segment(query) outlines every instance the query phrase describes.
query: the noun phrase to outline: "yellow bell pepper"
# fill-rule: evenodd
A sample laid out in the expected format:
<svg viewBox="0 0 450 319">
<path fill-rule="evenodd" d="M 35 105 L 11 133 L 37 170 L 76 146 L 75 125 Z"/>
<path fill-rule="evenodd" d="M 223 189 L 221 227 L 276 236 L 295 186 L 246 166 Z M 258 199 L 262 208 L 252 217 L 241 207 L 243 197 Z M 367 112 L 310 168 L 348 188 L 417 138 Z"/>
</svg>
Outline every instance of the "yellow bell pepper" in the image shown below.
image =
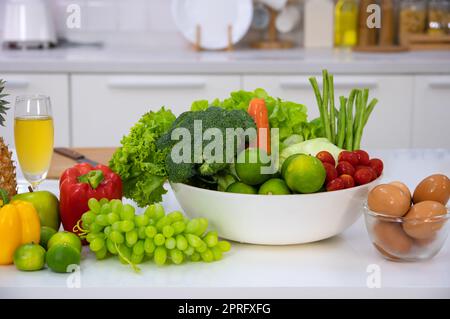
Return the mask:
<svg viewBox="0 0 450 319">
<path fill-rule="evenodd" d="M 40 219 L 36 210 L 32 204 L 28 202 L 17 200 L 0 208 L 0 265 L 5 265 L 12 264 L 14 252 L 20 245 L 28 243 L 39 243 L 40 239 Z"/>
</svg>

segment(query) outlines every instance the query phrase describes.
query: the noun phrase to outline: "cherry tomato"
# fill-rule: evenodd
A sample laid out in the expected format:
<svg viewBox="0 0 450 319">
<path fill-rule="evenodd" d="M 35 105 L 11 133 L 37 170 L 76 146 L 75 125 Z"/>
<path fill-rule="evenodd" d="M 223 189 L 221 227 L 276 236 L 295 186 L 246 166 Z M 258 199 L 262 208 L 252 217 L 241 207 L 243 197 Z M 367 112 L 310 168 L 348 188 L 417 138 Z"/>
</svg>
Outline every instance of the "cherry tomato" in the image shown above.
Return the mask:
<svg viewBox="0 0 450 319">
<path fill-rule="evenodd" d="M 372 181 L 373 177 L 373 173 L 370 169 L 366 167 L 362 167 L 357 170 L 356 171 L 353 177 L 356 184 L 357 185 L 363 185 L 368 183 Z"/>
<path fill-rule="evenodd" d="M 352 152 L 355 153 L 357 155 L 359 164 L 360 165 L 368 166 L 369 164 L 369 155 L 366 151 L 362 150 L 356 150 Z"/>
<path fill-rule="evenodd" d="M 355 186 L 355 182 L 352 176 L 347 174 L 344 174 L 339 177 L 339 178 L 343 180 L 345 189 L 354 187 Z"/>
<path fill-rule="evenodd" d="M 340 178 L 339 177 L 327 183 L 326 187 L 327 191 L 332 191 L 341 190 L 345 188 L 345 186 L 344 181 Z"/>
<path fill-rule="evenodd" d="M 377 177 L 381 175 L 383 171 L 384 166 L 383 162 L 380 159 L 376 158 L 372 158 L 374 159 L 370 159 L 369 164 L 370 167 L 374 170 L 377 175 Z"/>
<path fill-rule="evenodd" d="M 329 183 L 328 182 L 333 180 L 338 177 L 338 173 L 334 165 L 331 164 L 327 162 L 324 162 L 323 165 L 326 171 L 326 179 L 325 183 Z"/>
<path fill-rule="evenodd" d="M 321 151 L 315 156 L 323 163 L 328 163 L 332 165 L 333 165 L 334 168 L 336 165 L 335 160 L 331 153 L 330 153 L 327 151 Z"/>
<path fill-rule="evenodd" d="M 336 168 L 339 176 L 345 174 L 347 174 L 353 176 L 355 173 L 355 169 L 353 165 L 346 161 L 342 161 L 338 163 Z"/>
<path fill-rule="evenodd" d="M 351 165 L 355 166 L 359 164 L 358 156 L 354 153 L 349 151 L 343 151 L 339 154 L 338 161 L 338 162 L 345 161 L 349 162 Z"/>
</svg>

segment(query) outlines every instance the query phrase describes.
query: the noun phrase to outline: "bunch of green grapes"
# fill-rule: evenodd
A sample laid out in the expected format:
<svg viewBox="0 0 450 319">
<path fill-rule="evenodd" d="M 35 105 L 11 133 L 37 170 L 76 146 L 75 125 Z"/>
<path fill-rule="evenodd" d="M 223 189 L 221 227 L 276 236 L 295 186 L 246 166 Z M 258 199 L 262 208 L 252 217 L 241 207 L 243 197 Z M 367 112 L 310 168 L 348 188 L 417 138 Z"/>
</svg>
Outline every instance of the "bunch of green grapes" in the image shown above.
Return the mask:
<svg viewBox="0 0 450 319">
<path fill-rule="evenodd" d="M 220 260 L 223 253 L 229 251 L 231 247 L 230 243 L 226 241 L 219 241 L 217 231 L 207 231 L 208 225 L 207 219 L 203 218 L 188 219 L 180 211 L 175 211 L 166 215 L 163 207 L 159 204 L 154 204 L 148 207 L 142 215 L 136 215 L 134 206 L 124 203 L 117 199 L 109 201 L 105 199 L 98 200 L 91 198 L 88 203 L 90 210 L 83 214 L 81 219 L 83 231 L 91 251 L 95 253 L 97 259 L 103 259 L 110 255 L 117 255 L 122 263 L 131 265 L 135 270 L 140 270 L 136 265 L 152 258 L 157 265 L 163 265 L 170 262 L 180 265 L 184 260 L 210 262 Z"/>
</svg>

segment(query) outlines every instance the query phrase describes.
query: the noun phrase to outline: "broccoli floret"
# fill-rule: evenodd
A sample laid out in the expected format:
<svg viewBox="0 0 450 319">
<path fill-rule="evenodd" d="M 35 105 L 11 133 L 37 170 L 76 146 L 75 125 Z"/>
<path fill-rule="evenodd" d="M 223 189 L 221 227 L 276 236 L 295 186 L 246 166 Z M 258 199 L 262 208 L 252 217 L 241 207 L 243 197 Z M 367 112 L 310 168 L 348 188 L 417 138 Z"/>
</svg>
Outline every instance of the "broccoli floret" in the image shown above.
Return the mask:
<svg viewBox="0 0 450 319">
<path fill-rule="evenodd" d="M 242 128 L 244 131 L 249 128 L 256 128 L 255 123 L 248 113 L 242 110 L 228 110 L 217 107 L 210 107 L 203 111 L 191 111 L 182 113 L 175 121 L 170 130 L 163 135 L 157 140 L 156 144 L 159 149 L 171 148 L 179 142 L 171 138 L 172 132 L 177 128 L 185 128 L 191 133 L 191 159 L 190 163 L 174 163 L 171 156 L 171 152 L 169 152 L 166 161 L 166 168 L 170 182 L 184 182 L 196 175 L 209 176 L 213 175 L 227 167 L 232 159 L 225 157 L 227 143 L 234 143 L 234 154 L 231 154 L 234 158 L 239 147 L 244 141 L 243 136 L 239 135 L 231 137 L 229 135 L 227 141 L 226 129 L 231 128 L 233 129 Z M 208 129 L 215 128 L 219 129 L 222 134 L 223 142 L 223 156 L 220 161 L 216 160 L 214 153 L 212 158 L 205 157 L 203 153 L 201 158 L 194 158 L 194 133 L 195 121 L 201 121 L 203 134 Z M 202 149 L 212 141 L 209 140 L 202 140 Z"/>
</svg>

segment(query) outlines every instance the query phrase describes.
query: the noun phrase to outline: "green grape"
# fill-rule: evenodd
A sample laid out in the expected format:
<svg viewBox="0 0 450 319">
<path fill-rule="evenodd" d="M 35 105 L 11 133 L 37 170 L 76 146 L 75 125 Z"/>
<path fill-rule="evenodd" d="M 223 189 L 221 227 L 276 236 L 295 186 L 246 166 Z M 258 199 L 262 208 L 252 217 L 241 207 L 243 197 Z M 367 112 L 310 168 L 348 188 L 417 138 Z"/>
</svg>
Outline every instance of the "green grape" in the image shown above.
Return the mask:
<svg viewBox="0 0 450 319">
<path fill-rule="evenodd" d="M 195 233 L 194 231 L 194 234 L 198 236 L 202 236 L 207 230 L 208 226 L 208 220 L 205 218 L 198 218 L 198 221 L 199 225 Z"/>
<path fill-rule="evenodd" d="M 99 251 L 95 252 L 96 258 L 97 260 L 101 260 L 106 258 L 108 255 L 108 251 L 106 247 L 104 247 L 106 246 L 102 247 Z"/>
<path fill-rule="evenodd" d="M 143 259 L 144 259 L 144 255 L 142 254 L 140 255 L 132 253 L 131 258 L 130 256 L 130 261 L 134 264 L 138 264 L 142 263 Z"/>
<path fill-rule="evenodd" d="M 147 226 L 149 221 L 149 218 L 145 215 L 137 215 L 136 217 L 135 215 L 134 221 L 136 225 L 136 226 L 140 227 L 141 226 Z"/>
<path fill-rule="evenodd" d="M 122 202 L 118 199 L 114 199 L 110 201 L 111 209 L 113 213 L 120 216 L 120 212 L 121 212 L 123 206 Z"/>
<path fill-rule="evenodd" d="M 200 226 L 199 223 L 198 219 L 191 219 L 187 224 L 185 229 L 185 233 L 190 234 L 195 234 Z"/>
<path fill-rule="evenodd" d="M 112 227 L 110 226 L 106 226 L 103 231 L 103 232 L 105 235 L 105 237 L 108 237 L 109 236 L 112 229 Z"/>
<path fill-rule="evenodd" d="M 176 239 L 172 237 L 171 238 L 167 238 L 165 242 L 165 247 L 170 250 L 175 248 L 176 246 Z"/>
<path fill-rule="evenodd" d="M 146 236 L 149 238 L 155 238 L 153 237 L 157 234 L 157 230 L 156 227 L 152 226 L 147 226 L 145 229 Z"/>
<path fill-rule="evenodd" d="M 202 240 L 197 236 L 192 234 L 186 234 L 186 238 L 190 246 L 196 248 L 204 244 Z"/>
<path fill-rule="evenodd" d="M 122 244 L 124 241 L 124 236 L 118 231 L 115 230 L 111 231 L 109 238 L 111 239 L 111 241 L 117 244 Z"/>
<path fill-rule="evenodd" d="M 126 242 L 129 246 L 133 246 L 137 241 L 138 239 L 138 235 L 136 230 L 132 230 L 128 232 L 127 232 L 125 237 L 126 241 Z"/>
<path fill-rule="evenodd" d="M 91 242 L 96 238 L 104 238 L 104 234 L 102 233 L 97 233 L 89 232 L 86 237 L 86 239 L 89 243 Z"/>
<path fill-rule="evenodd" d="M 231 248 L 231 244 L 229 242 L 225 241 L 219 241 L 217 245 L 218 248 L 223 252 L 228 252 Z"/>
<path fill-rule="evenodd" d="M 218 243 L 218 235 L 216 231 L 211 231 L 207 233 L 203 239 L 203 240 L 207 245 L 209 247 L 215 247 Z"/>
<path fill-rule="evenodd" d="M 128 232 L 134 229 L 135 226 L 133 221 L 128 220 L 124 220 L 120 222 L 122 223 L 121 224 L 120 229 L 122 232 Z"/>
<path fill-rule="evenodd" d="M 105 198 L 101 198 L 99 201 L 100 206 L 102 206 L 109 203 L 109 199 Z"/>
<path fill-rule="evenodd" d="M 160 246 L 164 245 L 165 241 L 165 239 L 164 235 L 157 233 L 159 234 L 156 234 L 153 240 L 156 246 Z"/>
<path fill-rule="evenodd" d="M 177 264 L 181 264 L 183 262 L 184 256 L 182 252 L 180 250 L 176 249 L 173 249 L 169 251 L 169 253 L 170 257 L 173 262 L 173 263 Z"/>
<path fill-rule="evenodd" d="M 184 251 L 183 249 L 183 253 L 187 256 L 190 256 L 195 253 L 195 249 L 191 246 L 188 246 Z"/>
<path fill-rule="evenodd" d="M 164 216 L 165 216 L 165 211 L 162 205 L 158 203 L 154 204 L 153 204 L 155 212 L 154 219 L 158 221 L 158 220 Z"/>
<path fill-rule="evenodd" d="M 129 204 L 125 204 L 120 214 L 121 219 L 124 220 L 134 221 L 135 213 L 135 209 L 133 206 Z"/>
<path fill-rule="evenodd" d="M 121 221 L 117 221 L 112 224 L 112 229 L 120 232 L 121 230 Z"/>
<path fill-rule="evenodd" d="M 155 245 L 152 239 L 150 238 L 146 238 L 144 242 L 144 250 L 146 254 L 151 254 L 153 253 L 155 249 Z"/>
<path fill-rule="evenodd" d="M 106 241 L 106 246 L 108 250 L 110 253 L 115 255 L 117 254 L 117 250 L 115 245 L 113 241 L 112 240 L 108 238 Z"/>
<path fill-rule="evenodd" d="M 180 221 L 173 222 L 171 226 L 172 226 L 174 230 L 174 234 L 180 234 L 185 230 L 186 226 L 187 225 L 183 222 L 185 221 L 180 220 Z"/>
<path fill-rule="evenodd" d="M 163 227 L 170 224 L 170 220 L 166 217 L 168 216 L 164 216 L 158 220 L 156 224 L 156 229 L 157 227 L 158 231 L 161 231 Z"/>
<path fill-rule="evenodd" d="M 122 264 L 128 264 L 128 262 L 121 256 L 123 256 L 128 259 L 132 258 L 131 257 L 131 249 L 124 244 L 120 244 L 118 248 L 118 253 L 120 250 L 119 259 Z"/>
<path fill-rule="evenodd" d="M 91 251 L 96 252 L 105 247 L 105 242 L 103 238 L 97 237 L 91 241 L 89 246 L 91 250 Z"/>
<path fill-rule="evenodd" d="M 138 231 L 138 235 L 139 239 L 145 239 L 147 237 L 146 234 L 145 229 L 147 228 L 144 226 L 140 226 L 137 231 Z"/>
<path fill-rule="evenodd" d="M 100 225 L 94 222 L 95 223 L 92 223 L 89 227 L 89 231 L 95 233 L 97 233 L 102 232 L 103 228 L 104 227 Z"/>
<path fill-rule="evenodd" d="M 179 221 L 183 221 L 184 215 L 179 211 L 174 211 L 168 214 L 167 215 L 167 216 L 172 224 L 173 223 Z"/>
<path fill-rule="evenodd" d="M 222 252 L 220 249 L 221 248 L 216 247 L 212 247 L 211 250 L 214 256 L 214 260 L 217 261 L 221 260 L 222 258 L 223 253 Z"/>
<path fill-rule="evenodd" d="M 100 210 L 100 214 L 108 214 L 112 212 L 111 206 L 110 203 L 105 203 L 107 204 L 102 205 Z"/>
<path fill-rule="evenodd" d="M 158 247 L 157 246 L 154 252 L 154 261 L 156 264 L 160 266 L 164 265 L 167 259 L 167 251 L 165 247 L 161 246 Z"/>
<path fill-rule="evenodd" d="M 100 211 L 101 206 L 99 202 L 94 198 L 90 198 L 88 201 L 88 206 L 91 211 L 95 214 L 98 214 Z"/>
<path fill-rule="evenodd" d="M 174 234 L 174 228 L 172 226 L 168 225 L 167 225 L 162 228 L 162 232 L 165 237 L 168 238 L 172 237 Z"/>
<path fill-rule="evenodd" d="M 197 247 L 195 247 L 195 250 L 200 253 L 201 253 L 205 252 L 208 248 L 206 244 L 202 241 L 201 245 Z"/>
<path fill-rule="evenodd" d="M 87 212 L 83 214 L 81 218 L 83 225 L 83 226 L 87 227 L 92 223 L 95 221 L 96 215 L 91 211 L 87 211 Z"/>
<path fill-rule="evenodd" d="M 186 250 L 188 247 L 188 243 L 186 239 L 183 235 L 177 235 L 176 238 L 176 245 L 177 249 L 178 249 L 182 251 Z"/>
<path fill-rule="evenodd" d="M 102 226 L 106 226 L 110 224 L 109 223 L 108 219 L 106 215 L 101 215 L 101 214 L 96 216 L 95 223 L 96 223 Z"/>
<path fill-rule="evenodd" d="M 154 219 L 149 219 L 148 225 L 150 225 L 155 226 L 156 224 L 156 220 Z"/>
<path fill-rule="evenodd" d="M 201 253 L 201 257 L 203 261 L 208 262 L 210 262 L 214 261 L 214 255 L 210 249 L 206 249 L 205 251 Z"/>
<path fill-rule="evenodd" d="M 118 214 L 114 213 L 109 213 L 107 216 L 108 221 L 111 225 L 120 220 L 120 218 Z"/>
<path fill-rule="evenodd" d="M 133 253 L 134 254 L 139 255 L 143 255 L 144 253 L 144 240 L 140 240 L 138 241 L 137 241 L 135 245 L 134 245 L 132 249 Z"/>
<path fill-rule="evenodd" d="M 191 261 L 195 262 L 200 261 L 201 257 L 201 256 L 198 252 L 194 252 L 190 257 Z"/>
</svg>

